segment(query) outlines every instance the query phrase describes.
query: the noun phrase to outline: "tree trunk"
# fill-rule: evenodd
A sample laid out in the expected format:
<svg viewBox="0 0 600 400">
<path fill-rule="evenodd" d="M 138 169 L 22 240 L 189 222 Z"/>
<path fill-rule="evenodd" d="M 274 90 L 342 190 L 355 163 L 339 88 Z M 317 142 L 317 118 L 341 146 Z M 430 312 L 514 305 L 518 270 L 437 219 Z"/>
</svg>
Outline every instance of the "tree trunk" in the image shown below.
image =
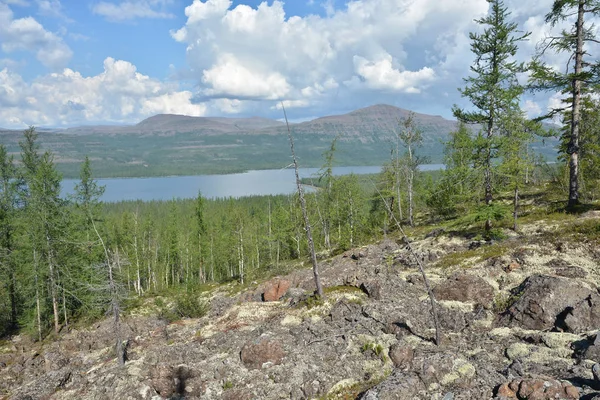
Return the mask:
<svg viewBox="0 0 600 400">
<path fill-rule="evenodd" d="M 409 164 L 407 174 L 407 182 L 408 202 L 409 224 L 411 227 L 414 226 L 414 217 L 413 212 L 414 214 L 413 208 L 414 210 L 413 201 L 413 188 L 414 174 L 413 157 L 411 144 L 409 143 L 407 147 L 408 149 L 408 158 Z"/>
<path fill-rule="evenodd" d="M 581 115 L 580 111 L 581 105 L 581 77 L 578 75 L 582 72 L 583 64 L 583 52 L 584 32 L 583 28 L 584 20 L 584 0 L 579 0 L 578 11 L 578 16 L 576 24 L 576 43 L 575 66 L 575 76 L 572 83 L 573 96 L 572 107 L 570 140 L 568 145 L 567 152 L 570 156 L 569 163 L 569 193 L 568 208 L 571 208 L 579 204 L 579 162 L 578 158 L 579 150 L 579 132 Z"/>
<path fill-rule="evenodd" d="M 35 274 L 35 285 L 36 291 L 35 289 L 36 305 L 37 322 L 38 334 L 38 338 L 41 343 L 42 339 L 42 334 L 41 315 L 40 296 L 39 289 L 38 270 L 38 266 L 37 253 L 35 249 L 33 251 L 34 264 Z"/>
<path fill-rule="evenodd" d="M 240 282 L 243 286 L 244 282 L 244 252 L 243 231 L 243 225 L 240 225 L 240 228 L 238 233 L 239 237 L 238 252 L 238 267 L 240 279 Z"/>
<path fill-rule="evenodd" d="M 66 298 L 64 288 L 62 291 L 63 313 L 64 317 L 64 324 L 67 331 L 68 332 L 69 325 L 68 320 L 68 315 L 67 311 Z"/>
<path fill-rule="evenodd" d="M 398 217 L 401 222 L 403 219 L 403 215 L 401 201 L 401 195 L 400 180 L 401 182 L 400 174 L 399 157 L 400 159 L 399 148 L 399 141 L 401 137 L 397 136 L 396 143 L 396 160 L 395 176 L 396 180 L 395 185 L 396 183 L 397 204 L 399 217 Z M 393 210 L 393 205 L 391 206 L 392 210 Z"/>
<path fill-rule="evenodd" d="M 299 175 L 297 159 L 295 154 L 294 143 L 283 103 L 281 103 L 287 127 L 289 140 L 295 172 L 296 183 L 300 201 L 308 244 L 313 270 L 313 275 L 316 288 L 316 294 L 320 297 L 324 297 L 324 293 L 320 282 L 318 266 L 311 229 L 306 203 Z"/>
<path fill-rule="evenodd" d="M 16 329 L 18 325 L 18 320 L 17 322 L 18 315 L 17 306 L 16 283 L 16 279 L 14 267 L 12 260 L 9 260 L 10 266 L 10 273 L 8 285 L 9 295 L 10 299 L 11 315 L 10 320 L 11 325 L 11 329 Z"/>
<path fill-rule="evenodd" d="M 54 319 L 54 325 L 55 333 L 59 333 L 60 329 L 59 318 L 59 310 L 57 296 L 56 291 L 57 285 L 55 279 L 55 274 L 52 256 L 50 248 L 50 240 L 48 235 L 46 235 L 46 239 L 48 247 L 48 259 L 49 269 L 50 289 L 52 300 L 53 311 Z"/>
<path fill-rule="evenodd" d="M 492 156 L 492 146 L 491 142 L 493 134 L 493 117 L 489 117 L 491 118 L 488 124 L 487 131 L 486 149 L 485 160 L 484 180 L 485 190 L 485 203 L 487 207 L 491 206 L 493 200 L 492 183 L 492 174 L 491 170 Z M 486 232 L 489 232 L 492 228 L 492 222 L 489 214 L 486 220 L 485 227 Z"/>
<path fill-rule="evenodd" d="M 516 232 L 518 229 L 518 218 L 519 198 L 519 190 L 518 186 L 515 186 L 514 192 L 513 205 L 513 230 Z"/>
</svg>

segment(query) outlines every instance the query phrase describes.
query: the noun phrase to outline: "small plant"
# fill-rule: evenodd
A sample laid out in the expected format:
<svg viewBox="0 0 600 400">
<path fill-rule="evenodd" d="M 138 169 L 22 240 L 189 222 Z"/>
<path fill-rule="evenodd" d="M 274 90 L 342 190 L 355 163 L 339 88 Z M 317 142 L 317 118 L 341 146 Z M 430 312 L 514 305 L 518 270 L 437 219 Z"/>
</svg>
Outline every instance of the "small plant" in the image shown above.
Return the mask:
<svg viewBox="0 0 600 400">
<path fill-rule="evenodd" d="M 234 386 L 232 381 L 228 380 L 226 380 L 223 384 L 222 386 L 224 390 L 232 389 Z"/>
<path fill-rule="evenodd" d="M 305 306 L 309 309 L 310 309 L 324 305 L 324 300 L 322 297 L 315 294 L 316 295 L 309 296 L 307 297 L 303 300 L 298 303 L 299 306 Z"/>
<path fill-rule="evenodd" d="M 515 302 L 522 296 L 522 291 L 517 293 L 513 293 L 508 295 L 504 295 L 500 293 L 497 294 L 494 299 L 492 308 L 494 312 L 499 313 L 503 313 Z"/>
<path fill-rule="evenodd" d="M 362 345 L 361 351 L 364 353 L 370 351 L 378 357 L 382 358 L 383 362 L 385 356 L 384 352 L 384 348 L 381 344 L 372 342 L 369 342 Z"/>
<path fill-rule="evenodd" d="M 177 321 L 183 318 L 200 318 L 206 315 L 209 310 L 209 304 L 201 299 L 193 292 L 189 292 L 176 297 L 174 306 L 170 307 L 161 299 L 155 299 L 155 305 L 159 308 L 158 313 L 158 317 L 170 323 Z"/>
</svg>

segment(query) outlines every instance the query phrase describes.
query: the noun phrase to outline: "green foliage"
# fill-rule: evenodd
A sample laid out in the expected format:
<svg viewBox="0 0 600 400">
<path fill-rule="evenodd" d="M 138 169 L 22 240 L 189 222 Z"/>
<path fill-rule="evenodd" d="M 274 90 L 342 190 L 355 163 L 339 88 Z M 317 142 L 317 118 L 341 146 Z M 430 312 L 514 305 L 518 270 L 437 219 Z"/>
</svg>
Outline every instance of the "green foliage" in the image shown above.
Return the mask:
<svg viewBox="0 0 600 400">
<path fill-rule="evenodd" d="M 579 173 L 581 160 L 585 159 L 581 153 L 581 142 L 586 128 L 583 123 L 585 116 L 586 103 L 585 96 L 596 91 L 600 82 L 600 63 L 590 50 L 597 42 L 595 29 L 592 21 L 600 15 L 600 0 L 555 0 L 552 9 L 546 16 L 546 22 L 553 26 L 560 22 L 569 20 L 573 22 L 570 29 L 564 30 L 557 36 L 545 38 L 538 46 L 540 50 L 530 65 L 529 87 L 533 90 L 557 92 L 565 95 L 562 106 L 556 108 L 540 118 L 546 118 L 562 114 L 564 125 L 561 150 L 564 159 L 569 159 L 568 207 L 575 207 L 580 201 L 581 180 Z M 549 52 L 566 53 L 568 61 L 565 69 L 558 69 L 544 62 L 543 57 Z"/>
<path fill-rule="evenodd" d="M 507 295 L 501 293 L 497 293 L 494 298 L 492 306 L 492 310 L 496 313 L 501 313 L 506 312 L 508 308 L 522 296 L 522 292 L 520 293 L 510 293 Z"/>
<path fill-rule="evenodd" d="M 473 168 L 481 173 L 486 206 L 491 206 L 497 181 L 497 169 L 493 160 L 500 156 L 506 143 L 500 135 L 509 133 L 514 142 L 519 142 L 520 136 L 511 134 L 513 130 L 518 128 L 509 125 L 516 115 L 521 118 L 522 113 L 519 107 L 519 100 L 524 88 L 518 83 L 517 75 L 526 71 L 525 65 L 514 60 L 518 47 L 518 43 L 528 37 L 530 33 L 520 34 L 516 23 L 507 21 L 510 13 L 501 0 L 488 0 L 490 11 L 487 16 L 475 21 L 483 27 L 483 33 L 470 33 L 472 51 L 475 56 L 475 62 L 471 67 L 472 75 L 464 79 L 466 84 L 465 88 L 461 90 L 461 94 L 470 100 L 474 107 L 475 111 L 466 111 L 454 106 L 453 112 L 459 121 L 472 124 L 483 124 L 483 129 L 469 144 L 472 151 Z M 491 219 L 486 219 L 485 230 L 491 229 Z"/>
<path fill-rule="evenodd" d="M 189 292 L 177 297 L 175 301 L 175 312 L 182 318 L 201 318 L 207 314 L 210 308 L 208 303 L 200 298 L 198 294 L 193 292 Z"/>
<path fill-rule="evenodd" d="M 222 387 L 223 387 L 223 391 L 224 390 L 232 389 L 234 386 L 233 382 L 229 380 L 225 380 Z"/>
</svg>

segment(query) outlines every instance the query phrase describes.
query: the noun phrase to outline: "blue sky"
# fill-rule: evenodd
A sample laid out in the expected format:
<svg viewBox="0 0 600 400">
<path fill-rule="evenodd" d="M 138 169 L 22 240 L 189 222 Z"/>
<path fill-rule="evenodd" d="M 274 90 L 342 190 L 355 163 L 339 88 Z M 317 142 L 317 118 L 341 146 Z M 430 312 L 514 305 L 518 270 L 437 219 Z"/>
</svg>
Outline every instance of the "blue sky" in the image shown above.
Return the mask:
<svg viewBox="0 0 600 400">
<path fill-rule="evenodd" d="M 314 0 L 263 1 L 253 0 L 0 0 L 0 128 L 20 128 L 30 125 L 56 127 L 103 123 L 131 124 L 158 113 L 172 113 L 199 116 L 259 116 L 281 118 L 280 101 L 284 101 L 293 119 L 303 119 L 344 112 L 378 103 L 386 103 L 421 112 L 451 117 L 450 107 L 455 103 L 466 105 L 457 90 L 472 61 L 467 33 L 478 28 L 472 20 L 487 14 L 487 0 Z M 542 16 L 551 8 L 552 0 L 529 2 L 506 0 L 515 20 L 526 30 L 534 31 L 531 42 L 523 44 L 519 57 L 524 60 L 532 55 L 537 41 L 549 32 Z M 524 99 L 523 107 L 533 116 L 557 99 L 548 95 Z"/>
</svg>

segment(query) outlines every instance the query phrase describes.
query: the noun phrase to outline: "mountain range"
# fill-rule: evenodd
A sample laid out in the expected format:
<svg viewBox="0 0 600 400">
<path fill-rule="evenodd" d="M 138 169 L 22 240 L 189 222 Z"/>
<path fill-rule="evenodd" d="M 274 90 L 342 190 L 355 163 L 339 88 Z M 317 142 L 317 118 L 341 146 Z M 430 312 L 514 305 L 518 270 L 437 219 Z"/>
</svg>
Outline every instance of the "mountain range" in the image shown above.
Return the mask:
<svg viewBox="0 0 600 400">
<path fill-rule="evenodd" d="M 77 177 L 79 165 L 86 155 L 90 157 L 96 177 L 183 175 L 236 172 L 249 169 L 282 168 L 290 163 L 286 124 L 280 121 L 263 118 L 194 117 L 161 113 L 133 125 L 118 126 L 110 125 L 82 126 L 63 129 L 39 129 L 41 147 L 53 151 L 57 165 L 66 177 Z M 380 104 L 356 110 L 346 114 L 327 116 L 291 125 L 301 166 L 306 167 L 317 167 L 323 164 L 323 152 L 329 148 L 333 139 L 338 138 L 335 160 L 337 165 L 379 165 L 388 160 L 399 125 L 411 112 L 394 106 Z M 418 152 L 432 162 L 442 162 L 443 142 L 451 131 L 456 129 L 457 123 L 439 116 L 414 113 L 415 124 L 423 131 L 423 144 Z M 9 153 L 18 154 L 21 131 L 0 129 L 0 142 L 8 147 Z M 536 144 L 536 151 L 550 158 L 556 157 L 555 141 Z"/>
</svg>

